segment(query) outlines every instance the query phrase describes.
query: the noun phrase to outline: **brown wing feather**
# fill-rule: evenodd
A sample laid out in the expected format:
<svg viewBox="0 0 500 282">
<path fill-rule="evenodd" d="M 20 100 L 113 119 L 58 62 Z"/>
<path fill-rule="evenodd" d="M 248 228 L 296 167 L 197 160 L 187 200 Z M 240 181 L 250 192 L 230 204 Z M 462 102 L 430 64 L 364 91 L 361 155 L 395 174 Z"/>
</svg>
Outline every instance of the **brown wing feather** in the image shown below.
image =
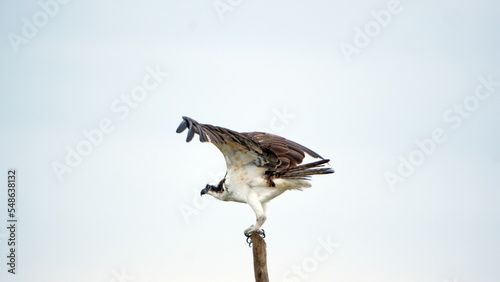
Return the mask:
<svg viewBox="0 0 500 282">
<path fill-rule="evenodd" d="M 274 134 L 259 132 L 252 132 L 240 133 L 229 129 L 208 124 L 201 124 L 190 118 L 184 116 L 182 122 L 175 132 L 180 133 L 188 128 L 187 142 L 191 141 L 195 134 L 199 134 L 201 142 L 210 142 L 217 146 L 224 153 L 226 149 L 237 150 L 244 154 L 249 151 L 254 152 L 257 157 L 254 162 L 256 166 L 261 166 L 268 167 L 266 174 L 269 178 L 269 183 L 274 187 L 271 178 L 285 178 L 308 179 L 309 175 L 334 173 L 332 169 L 323 167 L 329 160 L 323 159 L 320 155 L 308 148 L 295 142 Z M 321 158 L 322 160 L 304 165 L 300 165 L 305 157 L 305 153 L 315 158 Z M 228 166 L 231 160 L 225 155 Z"/>
<path fill-rule="evenodd" d="M 278 156 L 271 150 L 262 146 L 257 142 L 246 135 L 229 129 L 208 124 L 203 124 L 199 123 L 195 120 L 185 116 L 183 116 L 183 120 L 175 132 L 180 133 L 187 129 L 188 131 L 186 142 L 190 142 L 193 138 L 194 134 L 199 134 L 201 142 L 211 142 L 223 152 L 226 150 L 237 150 L 244 154 L 249 151 L 253 152 L 256 156 L 255 163 L 257 166 L 273 168 L 277 166 L 279 162 Z M 226 160 L 229 166 L 229 162 L 225 153 Z"/>
<path fill-rule="evenodd" d="M 334 173 L 334 170 L 328 167 L 324 167 L 325 164 L 329 162 L 329 159 L 323 159 L 318 161 L 302 165 L 297 166 L 290 169 L 279 175 L 280 178 L 303 179 L 308 180 L 312 175 L 323 174 L 327 174 Z"/>
<path fill-rule="evenodd" d="M 269 149 L 277 155 L 281 162 L 276 168 L 276 172 L 282 172 L 301 164 L 304 158 L 306 153 L 315 158 L 319 158 L 323 159 L 321 156 L 308 148 L 297 143 L 282 137 L 273 134 L 260 132 L 251 132 L 247 133 L 242 133 L 258 143 L 263 147 Z"/>
</svg>

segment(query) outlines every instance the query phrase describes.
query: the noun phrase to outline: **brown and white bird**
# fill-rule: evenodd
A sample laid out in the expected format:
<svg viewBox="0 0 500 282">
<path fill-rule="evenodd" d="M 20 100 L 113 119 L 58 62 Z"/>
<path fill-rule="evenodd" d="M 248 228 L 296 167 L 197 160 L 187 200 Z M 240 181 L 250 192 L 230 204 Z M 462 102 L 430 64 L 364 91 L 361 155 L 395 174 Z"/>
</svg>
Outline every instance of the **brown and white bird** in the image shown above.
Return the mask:
<svg viewBox="0 0 500 282">
<path fill-rule="evenodd" d="M 264 233 L 261 229 L 267 217 L 267 209 L 269 201 L 288 190 L 299 190 L 310 187 L 309 179 L 313 175 L 335 173 L 332 169 L 324 166 L 329 161 L 313 151 L 295 142 L 273 134 L 260 132 L 246 132 L 242 133 L 221 127 L 200 123 L 186 116 L 175 132 L 180 133 L 188 128 L 187 143 L 193 139 L 194 134 L 198 134 L 200 142 L 209 142 L 215 145 L 223 154 L 226 162 L 227 170 L 225 177 L 217 183 L 209 184 L 201 191 L 201 195 L 208 194 L 219 200 L 226 201 L 231 201 L 249 204 L 255 213 L 256 217 L 256 223 L 245 230 L 244 234 L 249 237 L 252 232 Z M 301 164 L 306 154 L 321 160 L 305 164 Z"/>
</svg>

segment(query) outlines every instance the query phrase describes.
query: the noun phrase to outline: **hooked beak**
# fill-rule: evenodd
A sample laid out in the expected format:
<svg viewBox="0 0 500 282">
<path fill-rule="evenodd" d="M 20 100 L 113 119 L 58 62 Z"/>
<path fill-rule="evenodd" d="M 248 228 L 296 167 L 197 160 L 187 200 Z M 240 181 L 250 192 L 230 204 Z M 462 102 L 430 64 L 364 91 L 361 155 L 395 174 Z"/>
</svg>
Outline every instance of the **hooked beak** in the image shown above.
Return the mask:
<svg viewBox="0 0 500 282">
<path fill-rule="evenodd" d="M 200 195 L 200 196 L 204 196 L 202 195 L 207 194 L 210 189 L 211 188 L 207 185 L 204 189 L 201 190 Z"/>
</svg>

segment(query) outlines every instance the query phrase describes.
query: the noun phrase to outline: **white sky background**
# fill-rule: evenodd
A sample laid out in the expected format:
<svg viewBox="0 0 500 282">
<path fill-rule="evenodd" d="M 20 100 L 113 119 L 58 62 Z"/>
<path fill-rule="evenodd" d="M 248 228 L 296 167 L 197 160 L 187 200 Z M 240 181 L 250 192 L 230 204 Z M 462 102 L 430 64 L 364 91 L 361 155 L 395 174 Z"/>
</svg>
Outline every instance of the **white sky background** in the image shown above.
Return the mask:
<svg viewBox="0 0 500 282">
<path fill-rule="evenodd" d="M 250 206 L 199 197 L 199 191 L 226 167 L 216 147 L 196 141 L 185 143 L 185 136 L 174 133 L 183 115 L 239 131 L 269 130 L 300 143 L 330 159 L 336 174 L 314 177 L 313 187 L 302 192 L 288 192 L 271 202 L 269 218 L 265 225 L 270 281 L 500 281 L 500 233 L 500 133 L 500 84 L 493 85 L 490 97 L 474 100 L 475 89 L 481 84 L 478 76 L 500 82 L 499 2 L 495 1 L 404 1 L 398 2 L 399 11 L 371 37 L 367 46 L 355 45 L 356 29 L 364 30 L 391 1 L 229 1 L 235 7 L 219 16 L 212 1 L 73 1 L 59 5 L 59 10 L 25 42 L 16 47 L 8 40 L 11 32 L 23 37 L 23 17 L 30 21 L 43 10 L 38 3 L 0 2 L 0 94 L 0 161 L 2 173 L 0 200 L 0 261 L 7 261 L 7 169 L 18 168 L 18 224 L 17 275 L 8 274 L 6 263 L 0 267 L 0 281 L 253 281 L 252 255 L 242 231 L 255 221 Z M 64 164 L 68 146 L 74 148 L 86 138 L 83 132 L 96 129 L 103 120 L 110 120 L 113 128 L 70 173 L 63 174 L 61 183 L 51 165 L 55 161 Z M 115 100 L 143 82 L 148 67 L 170 73 L 125 117 L 111 108 Z M 401 162 L 420 149 L 415 142 L 431 138 L 436 129 L 446 136 L 411 174 L 391 188 L 385 177 L 387 172 L 397 173 Z M 450 109 L 465 102 L 477 102 L 464 119 Z M 347 57 L 341 49 L 343 43 L 359 47 L 358 53 Z M 320 248 L 320 240 L 338 244 L 331 254 Z M 190 209 L 194 214 L 182 214 L 181 209 Z"/>
</svg>

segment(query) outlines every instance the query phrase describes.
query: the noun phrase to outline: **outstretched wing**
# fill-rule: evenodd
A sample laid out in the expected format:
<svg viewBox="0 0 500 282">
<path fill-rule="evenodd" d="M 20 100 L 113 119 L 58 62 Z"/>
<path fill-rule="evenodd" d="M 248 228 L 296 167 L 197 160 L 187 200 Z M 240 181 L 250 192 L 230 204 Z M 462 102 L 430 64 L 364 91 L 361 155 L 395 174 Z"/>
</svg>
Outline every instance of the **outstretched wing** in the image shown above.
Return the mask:
<svg viewBox="0 0 500 282">
<path fill-rule="evenodd" d="M 195 134 L 199 134 L 201 142 L 211 142 L 221 150 L 225 157 L 228 168 L 235 164 L 246 164 L 253 163 L 257 166 L 262 167 L 268 167 L 267 174 L 276 176 L 281 175 L 285 176 L 285 172 L 293 168 L 302 163 L 306 153 L 315 158 L 319 158 L 323 159 L 319 154 L 295 142 L 274 134 L 259 132 L 240 133 L 226 128 L 205 124 L 201 124 L 190 118 L 184 116 L 182 122 L 177 129 L 177 133 L 181 133 L 188 128 L 187 142 L 191 141 Z M 322 164 L 328 162 L 326 159 Z"/>
<path fill-rule="evenodd" d="M 183 120 L 175 132 L 180 133 L 187 129 L 188 131 L 186 142 L 190 142 L 193 138 L 194 134 L 198 134 L 201 142 L 210 142 L 216 146 L 223 154 L 225 158 L 228 169 L 229 168 L 235 165 L 244 165 L 253 163 L 257 166 L 262 167 L 275 168 L 279 163 L 279 157 L 272 151 L 263 147 L 257 142 L 253 140 L 244 134 L 225 128 L 211 125 L 198 123 L 196 120 L 183 116 Z"/>
</svg>

